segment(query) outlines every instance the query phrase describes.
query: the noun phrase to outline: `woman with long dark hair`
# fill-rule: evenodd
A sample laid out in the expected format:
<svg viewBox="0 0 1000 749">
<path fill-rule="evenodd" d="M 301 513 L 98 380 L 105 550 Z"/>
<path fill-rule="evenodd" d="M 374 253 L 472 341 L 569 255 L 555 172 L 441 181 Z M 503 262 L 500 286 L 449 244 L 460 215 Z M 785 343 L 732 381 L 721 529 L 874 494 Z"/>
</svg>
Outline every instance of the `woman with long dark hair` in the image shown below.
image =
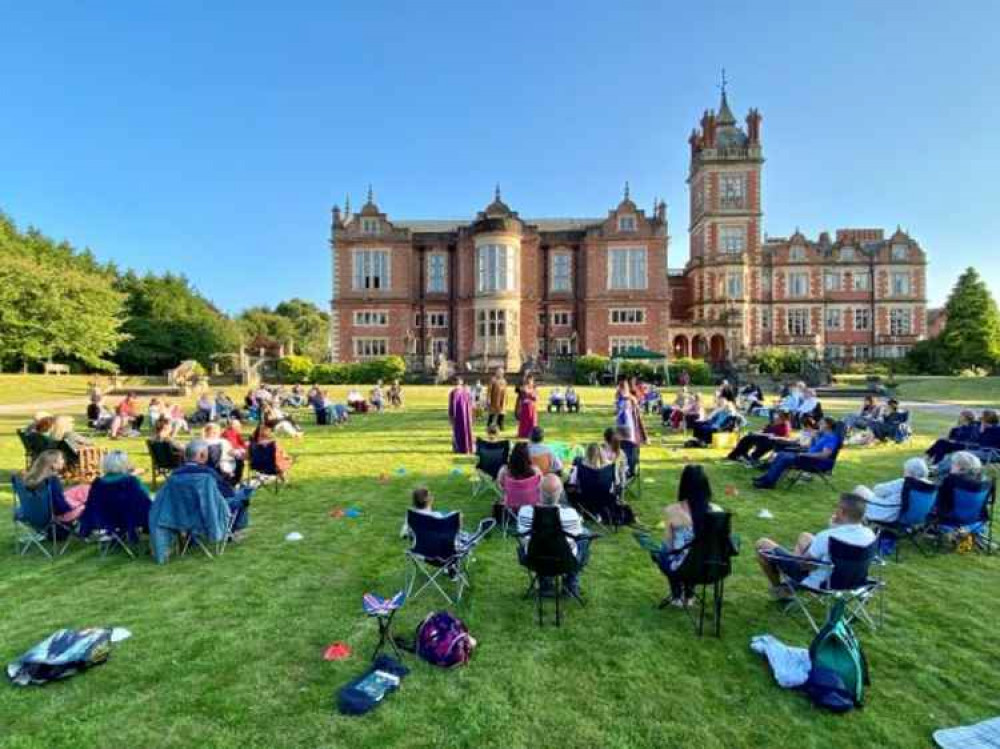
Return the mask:
<svg viewBox="0 0 1000 749">
<path fill-rule="evenodd" d="M 662 572 L 667 576 L 670 586 L 670 606 L 687 607 L 694 595 L 693 588 L 684 584 L 679 578 L 678 571 L 685 559 L 691 544 L 704 527 L 706 514 L 721 509 L 712 503 L 712 488 L 702 465 L 690 464 L 683 468 L 678 488 L 677 501 L 664 508 L 665 527 L 661 550 L 656 558 Z"/>
</svg>

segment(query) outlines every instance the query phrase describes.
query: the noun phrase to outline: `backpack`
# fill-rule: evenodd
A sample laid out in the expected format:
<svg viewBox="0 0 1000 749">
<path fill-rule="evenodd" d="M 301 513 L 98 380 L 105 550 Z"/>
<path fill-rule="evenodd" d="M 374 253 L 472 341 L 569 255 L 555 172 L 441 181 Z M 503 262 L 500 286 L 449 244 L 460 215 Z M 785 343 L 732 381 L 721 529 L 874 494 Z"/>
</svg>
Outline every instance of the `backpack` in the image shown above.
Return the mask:
<svg viewBox="0 0 1000 749">
<path fill-rule="evenodd" d="M 469 634 L 468 628 L 462 621 L 446 611 L 430 613 L 417 628 L 415 649 L 417 656 L 431 664 L 445 668 L 452 668 L 467 663 L 475 646 L 475 641 Z"/>
<path fill-rule="evenodd" d="M 838 599 L 831 608 L 826 622 L 811 643 L 809 650 L 812 667 L 809 678 L 803 687 L 815 705 L 837 712 L 843 712 L 862 705 L 864 700 L 864 688 L 870 684 L 867 660 L 852 629 L 845 619 L 846 602 Z"/>
</svg>

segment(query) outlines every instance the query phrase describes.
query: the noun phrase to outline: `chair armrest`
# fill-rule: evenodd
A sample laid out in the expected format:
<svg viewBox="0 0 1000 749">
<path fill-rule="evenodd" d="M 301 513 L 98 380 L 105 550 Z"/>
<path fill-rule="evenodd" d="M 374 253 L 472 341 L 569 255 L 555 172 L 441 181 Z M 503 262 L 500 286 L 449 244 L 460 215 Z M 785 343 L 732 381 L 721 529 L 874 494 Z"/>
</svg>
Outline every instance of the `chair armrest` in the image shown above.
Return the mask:
<svg viewBox="0 0 1000 749">
<path fill-rule="evenodd" d="M 773 561 L 790 561 L 816 568 L 828 568 L 833 569 L 833 562 L 826 562 L 808 557 L 785 554 L 776 554 L 771 551 L 761 551 L 757 553 L 764 558 Z"/>
</svg>

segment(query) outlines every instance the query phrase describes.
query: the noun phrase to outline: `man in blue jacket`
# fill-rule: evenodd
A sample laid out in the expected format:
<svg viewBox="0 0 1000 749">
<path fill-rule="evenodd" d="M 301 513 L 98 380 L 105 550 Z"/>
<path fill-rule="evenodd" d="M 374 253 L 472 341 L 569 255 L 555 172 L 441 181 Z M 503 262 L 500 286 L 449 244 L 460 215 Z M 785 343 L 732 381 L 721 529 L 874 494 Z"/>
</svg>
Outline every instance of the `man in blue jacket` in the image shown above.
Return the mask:
<svg viewBox="0 0 1000 749">
<path fill-rule="evenodd" d="M 778 453 L 769 465 L 766 473 L 753 481 L 754 488 L 763 489 L 770 489 L 774 487 L 786 471 L 794 467 L 798 468 L 807 467 L 825 470 L 832 467 L 833 457 L 840 445 L 840 438 L 835 432 L 835 421 L 828 416 L 820 420 L 820 427 L 805 452 L 784 450 Z"/>
</svg>

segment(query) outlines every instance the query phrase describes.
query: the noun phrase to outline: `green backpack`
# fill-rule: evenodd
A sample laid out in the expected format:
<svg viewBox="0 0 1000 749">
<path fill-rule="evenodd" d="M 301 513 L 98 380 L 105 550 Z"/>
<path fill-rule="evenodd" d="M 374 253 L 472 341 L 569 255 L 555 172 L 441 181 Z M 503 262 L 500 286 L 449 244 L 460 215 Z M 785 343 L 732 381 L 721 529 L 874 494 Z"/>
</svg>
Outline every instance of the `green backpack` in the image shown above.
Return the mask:
<svg viewBox="0 0 1000 749">
<path fill-rule="evenodd" d="M 860 644 L 850 626 L 845 619 L 846 603 L 843 599 L 836 601 L 830 609 L 827 620 L 810 645 L 811 673 L 805 688 L 814 703 L 835 711 L 844 711 L 863 704 L 865 688 L 870 682 L 867 661 Z"/>
</svg>

